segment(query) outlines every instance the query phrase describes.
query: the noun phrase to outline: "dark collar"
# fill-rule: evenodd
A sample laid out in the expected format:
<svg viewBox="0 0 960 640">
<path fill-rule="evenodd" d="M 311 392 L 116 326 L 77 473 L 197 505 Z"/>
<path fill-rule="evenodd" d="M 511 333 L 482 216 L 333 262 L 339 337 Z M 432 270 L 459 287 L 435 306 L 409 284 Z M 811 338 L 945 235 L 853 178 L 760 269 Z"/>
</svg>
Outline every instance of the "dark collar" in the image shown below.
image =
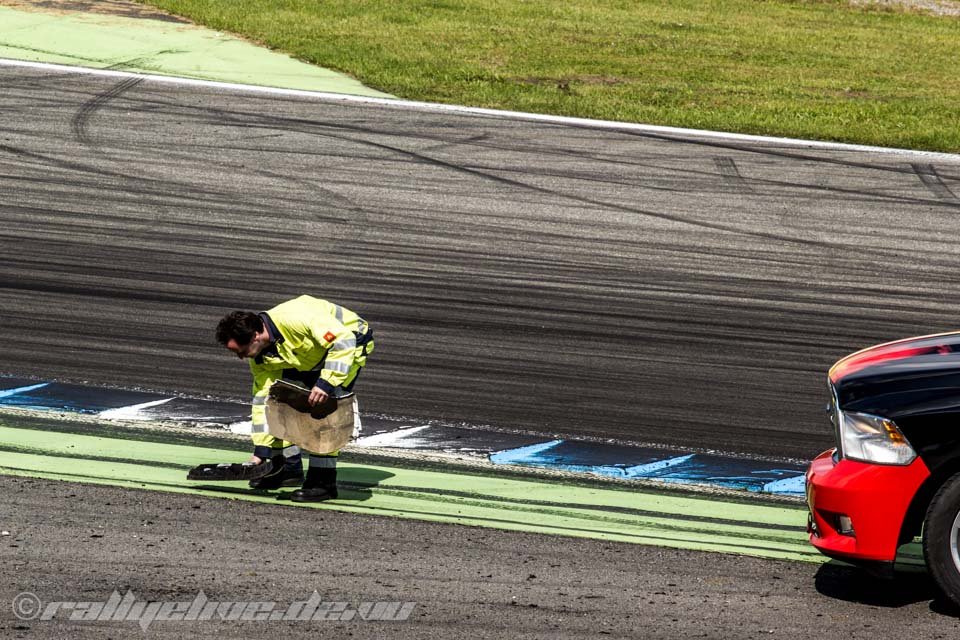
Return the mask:
<svg viewBox="0 0 960 640">
<path fill-rule="evenodd" d="M 262 364 L 264 356 L 269 356 L 278 357 L 279 355 L 277 348 L 277 344 L 282 343 L 285 339 L 270 317 L 265 311 L 258 314 L 262 320 L 266 328 L 271 341 L 254 359 L 257 364 Z"/>
<path fill-rule="evenodd" d="M 274 322 L 266 312 L 262 312 L 258 314 L 263 321 L 267 329 L 271 339 L 271 343 L 280 343 L 284 341 L 284 337 L 276 326 Z"/>
</svg>

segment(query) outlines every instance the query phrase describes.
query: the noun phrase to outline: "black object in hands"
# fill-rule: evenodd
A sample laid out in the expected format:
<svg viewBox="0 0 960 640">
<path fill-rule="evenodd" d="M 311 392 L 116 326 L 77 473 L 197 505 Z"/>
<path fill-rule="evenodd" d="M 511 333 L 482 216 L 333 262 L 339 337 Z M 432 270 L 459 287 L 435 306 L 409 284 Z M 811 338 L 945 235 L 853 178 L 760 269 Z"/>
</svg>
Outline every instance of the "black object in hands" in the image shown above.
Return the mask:
<svg viewBox="0 0 960 640">
<path fill-rule="evenodd" d="M 274 399 L 290 406 L 301 413 L 309 413 L 314 419 L 319 419 L 331 414 L 337 409 L 337 399 L 331 395 L 323 402 L 310 407 L 308 400 L 311 391 L 301 385 L 281 379 L 276 381 L 270 388 L 269 396 Z"/>
</svg>

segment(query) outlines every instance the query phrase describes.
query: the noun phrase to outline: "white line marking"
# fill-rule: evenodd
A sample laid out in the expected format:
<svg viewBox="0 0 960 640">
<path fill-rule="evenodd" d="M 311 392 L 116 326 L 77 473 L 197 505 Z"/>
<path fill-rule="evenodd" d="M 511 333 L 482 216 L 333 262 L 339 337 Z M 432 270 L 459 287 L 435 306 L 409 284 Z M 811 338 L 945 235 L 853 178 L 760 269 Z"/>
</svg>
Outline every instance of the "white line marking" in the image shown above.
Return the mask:
<svg viewBox="0 0 960 640">
<path fill-rule="evenodd" d="M 7 389 L 0 391 L 0 398 L 4 398 L 42 388 L 50 384 L 46 382 L 11 389 Z"/>
<path fill-rule="evenodd" d="M 353 444 L 362 447 L 383 447 L 406 448 L 422 448 L 427 442 L 413 436 L 415 436 L 431 427 L 428 425 L 414 427 L 402 427 L 401 429 L 385 433 L 358 438 Z"/>
<path fill-rule="evenodd" d="M 99 412 L 98 416 L 102 418 L 109 419 L 144 420 L 149 419 L 149 417 L 141 414 L 141 410 L 164 404 L 173 400 L 175 398 L 164 398 L 166 399 L 157 400 L 134 405 L 106 410 Z"/>
<path fill-rule="evenodd" d="M 782 493 L 800 495 L 805 493 L 805 475 L 799 475 L 794 477 L 785 478 L 767 483 L 762 487 L 761 491 L 768 493 Z"/>
<path fill-rule="evenodd" d="M 624 470 L 624 475 L 628 477 L 640 477 L 651 474 L 685 463 L 693 458 L 695 454 L 688 454 L 680 456 L 645 464 L 629 467 Z"/>
<path fill-rule="evenodd" d="M 493 452 L 488 456 L 491 462 L 499 464 L 521 464 L 527 462 L 535 464 L 557 464 L 546 461 L 540 462 L 536 460 L 536 456 L 561 444 L 565 441 L 559 439 L 511 449 Z M 532 457 L 535 459 L 527 460 Z"/>
<path fill-rule="evenodd" d="M 0 67 L 19 67 L 118 78 L 136 77 L 160 83 L 308 98 L 312 99 L 377 105 L 397 109 L 443 112 L 550 123 L 562 125 L 614 130 L 770 144 L 828 150 L 916 156 L 947 162 L 960 163 L 960 154 L 956 154 L 795 139 L 690 129 L 622 122 L 607 121 L 551 115 L 499 110 L 392 99 L 250 85 L 113 70 L 97 69 L 10 59 L 0 59 Z"/>
</svg>

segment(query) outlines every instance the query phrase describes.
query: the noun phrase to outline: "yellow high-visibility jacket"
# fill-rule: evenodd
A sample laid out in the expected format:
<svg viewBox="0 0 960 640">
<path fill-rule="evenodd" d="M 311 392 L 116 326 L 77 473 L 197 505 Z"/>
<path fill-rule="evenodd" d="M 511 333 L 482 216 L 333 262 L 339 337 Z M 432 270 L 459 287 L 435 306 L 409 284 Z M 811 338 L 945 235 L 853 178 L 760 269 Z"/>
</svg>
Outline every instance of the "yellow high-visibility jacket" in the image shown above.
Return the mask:
<svg viewBox="0 0 960 640">
<path fill-rule="evenodd" d="M 366 363 L 367 355 L 373 351 L 372 333 L 368 323 L 355 313 L 341 306 L 328 301 L 305 295 L 280 304 L 261 315 L 274 343 L 266 348 L 257 356 L 248 361 L 253 378 L 253 402 L 252 421 L 255 433 L 262 431 L 265 424 L 265 405 L 270 385 L 282 377 L 285 369 L 295 369 L 299 371 L 320 371 L 316 386 L 333 395 L 334 387 L 350 383 Z"/>
</svg>

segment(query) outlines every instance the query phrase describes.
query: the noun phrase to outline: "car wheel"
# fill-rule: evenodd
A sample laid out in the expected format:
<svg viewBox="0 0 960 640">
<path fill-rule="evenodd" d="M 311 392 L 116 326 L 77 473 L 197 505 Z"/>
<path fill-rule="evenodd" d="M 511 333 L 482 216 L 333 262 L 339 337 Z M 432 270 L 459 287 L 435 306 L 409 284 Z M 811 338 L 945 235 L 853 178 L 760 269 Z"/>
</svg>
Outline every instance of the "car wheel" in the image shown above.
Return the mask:
<svg viewBox="0 0 960 640">
<path fill-rule="evenodd" d="M 924 556 L 928 571 L 941 591 L 954 603 L 960 607 L 960 474 L 955 474 L 937 492 L 930 503 L 925 517 L 923 529 L 923 544 Z"/>
</svg>

